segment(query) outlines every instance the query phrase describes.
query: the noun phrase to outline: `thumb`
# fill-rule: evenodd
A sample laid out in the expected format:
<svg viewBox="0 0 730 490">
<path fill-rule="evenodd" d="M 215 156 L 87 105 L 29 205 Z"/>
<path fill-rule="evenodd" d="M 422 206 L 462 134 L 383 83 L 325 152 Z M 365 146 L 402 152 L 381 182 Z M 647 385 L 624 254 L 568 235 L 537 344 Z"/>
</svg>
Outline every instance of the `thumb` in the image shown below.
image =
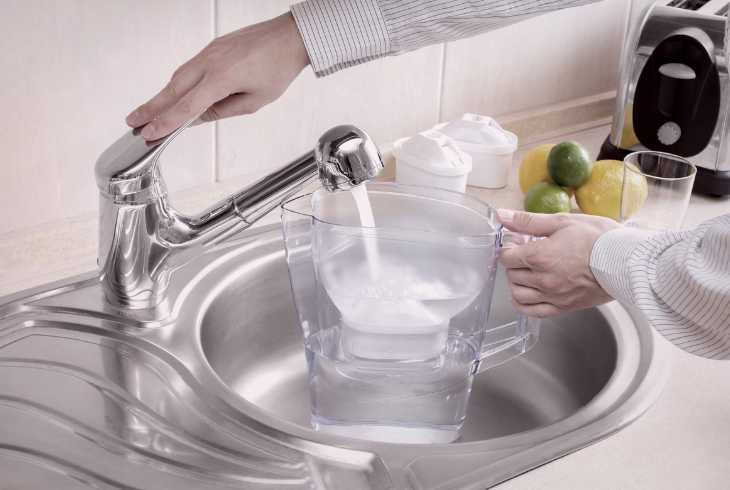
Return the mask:
<svg viewBox="0 0 730 490">
<path fill-rule="evenodd" d="M 554 214 L 543 214 L 515 211 L 507 209 L 499 209 L 497 212 L 500 222 L 508 229 L 519 233 L 523 233 L 538 236 L 547 236 L 551 235 L 567 224 L 566 216 L 562 213 Z"/>
</svg>

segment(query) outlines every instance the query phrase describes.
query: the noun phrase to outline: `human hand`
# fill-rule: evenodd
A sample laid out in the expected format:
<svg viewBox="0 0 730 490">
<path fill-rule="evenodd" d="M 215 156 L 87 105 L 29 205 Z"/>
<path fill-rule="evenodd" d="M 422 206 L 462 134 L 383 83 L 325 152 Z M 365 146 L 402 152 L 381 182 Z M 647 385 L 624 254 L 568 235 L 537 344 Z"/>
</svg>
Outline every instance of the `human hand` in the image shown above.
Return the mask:
<svg viewBox="0 0 730 490">
<path fill-rule="evenodd" d="M 540 317 L 552 316 L 564 312 L 581 309 L 607 302 L 612 299 L 596 281 L 589 264 L 593 245 L 602 234 L 621 225 L 610 219 L 596 216 L 565 214 L 537 214 L 507 210 L 498 210 L 499 219 L 506 228 L 516 232 L 546 237 L 520 246 L 506 247 L 501 251 L 500 260 L 506 269 L 514 303 L 518 311 L 529 316 Z"/>
<path fill-rule="evenodd" d="M 309 58 L 292 15 L 287 13 L 273 19 L 246 27 L 215 39 L 197 55 L 176 70 L 170 82 L 154 97 L 128 115 L 125 122 L 132 127 L 145 126 L 140 134 L 147 140 L 155 140 L 169 134 L 189 120 L 199 116 L 205 122 L 243 114 L 250 114 L 280 97 L 296 77 L 309 63 Z"/>
</svg>

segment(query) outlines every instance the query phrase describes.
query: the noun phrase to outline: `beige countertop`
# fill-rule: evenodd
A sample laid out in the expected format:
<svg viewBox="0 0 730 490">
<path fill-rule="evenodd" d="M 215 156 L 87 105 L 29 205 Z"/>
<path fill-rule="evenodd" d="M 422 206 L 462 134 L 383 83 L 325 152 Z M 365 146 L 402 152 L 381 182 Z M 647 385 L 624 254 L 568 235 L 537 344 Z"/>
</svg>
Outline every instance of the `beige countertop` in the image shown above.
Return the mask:
<svg viewBox="0 0 730 490">
<path fill-rule="evenodd" d="M 654 406 L 636 422 L 613 436 L 507 482 L 497 487 L 506 490 L 569 489 L 730 489 L 730 362 L 703 360 L 671 347 L 672 374 L 662 394 Z M 0 296 L 95 269 L 97 221 L 93 215 L 9 233 L 0 234 Z M 174 196 L 175 203 L 184 210 L 202 210 L 218 198 L 241 186 L 244 182 L 236 181 Z M 730 198 L 722 200 L 693 196 L 685 225 L 691 226 L 716 215 L 730 212 Z M 518 152 L 509 187 L 501 190 L 470 190 L 493 206 L 521 208 L 522 195 L 516 190 L 516 164 L 521 159 Z M 595 154 L 608 130 L 605 126 L 571 134 L 566 137 L 582 142 Z M 271 222 L 279 218 L 274 212 L 266 221 Z"/>
<path fill-rule="evenodd" d="M 715 361 L 698 358 L 673 347 L 667 350 L 671 356 L 672 374 L 662 394 L 653 407 L 633 424 L 606 439 L 509 481 L 497 487 L 501 490 L 580 489 L 604 490 L 691 489 L 730 489 L 730 361 Z M 730 212 L 730 199 L 717 199 L 693 195 L 684 225 L 690 227 L 717 215 Z M 516 167 L 507 189 L 496 191 L 475 191 L 481 198 L 496 206 L 521 208 L 521 195 L 516 190 Z M 607 128 L 598 128 L 571 135 L 571 138 L 582 142 L 595 155 L 607 133 Z M 514 164 L 520 161 L 518 154 Z"/>
</svg>

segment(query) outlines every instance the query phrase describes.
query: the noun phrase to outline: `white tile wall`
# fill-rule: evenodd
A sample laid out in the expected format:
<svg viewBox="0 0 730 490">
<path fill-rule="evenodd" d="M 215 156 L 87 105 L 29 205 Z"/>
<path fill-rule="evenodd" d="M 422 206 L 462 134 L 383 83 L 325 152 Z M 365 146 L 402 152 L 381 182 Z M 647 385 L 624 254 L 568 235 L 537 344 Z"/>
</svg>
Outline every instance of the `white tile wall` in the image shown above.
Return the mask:
<svg viewBox="0 0 730 490">
<path fill-rule="evenodd" d="M 219 126 L 218 152 L 220 177 L 224 179 L 236 175 L 251 173 L 258 175 L 275 166 L 280 165 L 312 148 L 319 135 L 333 125 L 345 123 L 353 123 L 364 129 L 379 143 L 412 133 L 436 122 L 438 110 L 439 80 L 442 46 L 435 46 L 396 58 L 384 59 L 337 73 L 317 80 L 308 67 L 280 99 L 252 116 L 222 121 Z M 264 4 L 255 0 L 218 0 L 218 24 L 220 34 L 280 14 L 288 9 L 289 2 L 285 0 L 268 1 Z"/>
<path fill-rule="evenodd" d="M 98 155 L 127 129 L 123 120 L 129 110 L 163 86 L 176 66 L 191 56 L 213 37 L 212 2 L 196 0 L 172 0 L 99 2 L 95 0 L 5 0 L 0 8 L 0 32 L 3 38 L 0 53 L 0 109 L 2 113 L 0 127 L 0 232 L 94 211 L 98 202 L 92 168 Z M 169 150 L 164 172 L 171 190 L 189 187 L 213 179 L 213 128 L 197 129 Z"/>
<path fill-rule="evenodd" d="M 474 111 L 492 115 L 501 115 L 616 89 L 619 52 L 622 43 L 626 16 L 630 0 L 604 0 L 595 4 L 554 12 L 475 37 L 448 44 L 446 49 L 442 101 L 442 116 L 444 120 L 457 116 L 465 111 Z"/>
<path fill-rule="evenodd" d="M 216 36 L 288 10 L 288 0 L 120 0 L 108 3 L 91 0 L 4 0 L 0 20 L 3 47 L 0 51 L 0 107 L 3 112 L 0 135 L 0 233 L 91 212 L 96 210 L 96 191 L 93 179 L 93 165 L 100 152 L 125 131 L 123 120 L 127 112 L 161 88 L 174 70 Z M 468 111 L 502 114 L 613 89 L 627 0 L 606 0 L 593 6 L 551 14 L 475 38 L 362 65 L 320 80 L 307 68 L 280 100 L 251 116 L 191 129 L 164 154 L 163 172 L 172 191 L 242 175 L 253 178 L 311 148 L 317 136 L 331 125 L 348 122 L 362 126 L 381 144 L 432 125 L 440 114 L 447 118 Z"/>
</svg>

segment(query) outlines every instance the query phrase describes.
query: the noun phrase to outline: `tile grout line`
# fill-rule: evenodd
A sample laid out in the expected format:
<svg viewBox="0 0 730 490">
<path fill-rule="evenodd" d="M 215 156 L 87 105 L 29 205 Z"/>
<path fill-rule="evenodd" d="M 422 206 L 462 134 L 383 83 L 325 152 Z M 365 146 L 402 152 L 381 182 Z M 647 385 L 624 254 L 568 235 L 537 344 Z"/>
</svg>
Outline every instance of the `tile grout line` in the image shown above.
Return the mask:
<svg viewBox="0 0 730 490">
<path fill-rule="evenodd" d="M 219 133 L 218 122 L 215 120 L 212 124 L 212 161 L 213 165 L 212 170 L 212 183 L 218 183 L 220 178 L 219 164 L 218 157 Z"/>
<path fill-rule="evenodd" d="M 220 163 L 218 158 L 219 156 L 219 125 L 218 121 L 212 121 L 212 128 L 212 182 L 217 184 L 220 180 Z M 211 40 L 217 38 L 218 24 L 218 0 L 211 0 Z"/>
<path fill-rule="evenodd" d="M 443 108 L 444 84 L 445 72 L 446 56 L 447 44 L 442 42 L 441 47 L 440 59 L 439 76 L 438 96 L 437 105 L 437 119 L 436 124 L 441 123 L 443 115 Z"/>
</svg>

